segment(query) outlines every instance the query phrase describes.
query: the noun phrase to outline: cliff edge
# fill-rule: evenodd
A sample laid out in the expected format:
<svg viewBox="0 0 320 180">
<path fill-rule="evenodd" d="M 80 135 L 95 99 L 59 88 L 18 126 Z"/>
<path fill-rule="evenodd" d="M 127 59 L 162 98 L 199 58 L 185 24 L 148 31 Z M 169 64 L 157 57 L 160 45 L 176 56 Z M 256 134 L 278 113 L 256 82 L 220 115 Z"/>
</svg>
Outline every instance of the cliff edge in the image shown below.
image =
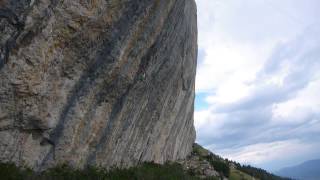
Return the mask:
<svg viewBox="0 0 320 180">
<path fill-rule="evenodd" d="M 106 167 L 128 167 L 144 161 L 151 161 L 161 163 L 185 158 L 191 151 L 195 136 L 193 121 L 197 48 L 197 35 L 196 6 L 194 0 L 89 0 L 2 0 L 0 6 L 0 162 L 13 162 L 18 166 L 26 165 L 35 169 L 42 169 L 64 163 L 80 168 L 90 165 Z"/>
</svg>

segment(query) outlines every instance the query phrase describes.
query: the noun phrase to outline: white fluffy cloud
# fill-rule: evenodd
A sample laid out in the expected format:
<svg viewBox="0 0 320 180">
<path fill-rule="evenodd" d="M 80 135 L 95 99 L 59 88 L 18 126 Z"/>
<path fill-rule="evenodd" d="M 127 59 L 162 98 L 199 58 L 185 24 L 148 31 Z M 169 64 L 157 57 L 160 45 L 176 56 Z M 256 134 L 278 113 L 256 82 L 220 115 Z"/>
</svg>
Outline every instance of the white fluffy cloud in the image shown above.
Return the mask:
<svg viewBox="0 0 320 180">
<path fill-rule="evenodd" d="M 273 167 L 271 168 L 274 170 L 283 166 L 286 166 L 286 163 L 281 162 L 274 164 L 274 162 L 280 159 L 284 159 L 288 161 L 291 161 L 296 158 L 297 153 L 302 154 L 304 157 L 313 158 L 307 155 L 311 153 L 315 150 L 314 149 L 319 147 L 319 143 L 316 142 L 310 143 L 301 142 L 300 140 L 296 139 L 284 141 L 277 141 L 266 143 L 258 143 L 238 148 L 228 149 L 221 152 L 224 157 L 235 160 L 244 164 L 250 164 L 259 166 L 259 164 L 264 163 L 271 163 Z"/>
<path fill-rule="evenodd" d="M 195 124 L 197 131 L 197 141 L 215 152 L 240 161 L 253 163 L 272 170 L 277 165 L 288 165 L 304 160 L 303 152 L 307 151 L 315 156 L 320 157 L 318 150 L 320 144 L 311 144 L 315 140 L 320 140 L 320 79 L 320 26 L 317 18 L 320 14 L 315 7 L 319 7 L 320 1 L 316 0 L 301 1 L 297 0 L 285 0 L 281 1 L 271 0 L 197 0 L 198 8 L 199 40 L 199 58 L 196 82 L 197 102 L 195 116 Z M 289 161 L 289 153 L 285 153 L 289 147 L 292 151 L 295 161 Z"/>
</svg>

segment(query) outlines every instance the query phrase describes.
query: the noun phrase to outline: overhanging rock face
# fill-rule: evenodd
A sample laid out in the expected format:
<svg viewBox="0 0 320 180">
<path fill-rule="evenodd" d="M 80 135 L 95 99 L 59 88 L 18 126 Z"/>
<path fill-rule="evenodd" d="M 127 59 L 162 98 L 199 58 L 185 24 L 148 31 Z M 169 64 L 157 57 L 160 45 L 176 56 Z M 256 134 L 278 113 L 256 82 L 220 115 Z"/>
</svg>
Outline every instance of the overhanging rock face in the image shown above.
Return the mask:
<svg viewBox="0 0 320 180">
<path fill-rule="evenodd" d="M 26 165 L 35 169 L 41 169 L 64 163 L 80 168 L 88 165 L 128 167 L 142 161 L 153 161 L 157 163 L 185 158 L 191 150 L 195 137 L 193 122 L 195 73 L 196 73 L 197 37 L 196 6 L 194 0 L 76 0 L 9 0 L 0 2 L 0 162 L 13 162 L 19 165 Z"/>
</svg>

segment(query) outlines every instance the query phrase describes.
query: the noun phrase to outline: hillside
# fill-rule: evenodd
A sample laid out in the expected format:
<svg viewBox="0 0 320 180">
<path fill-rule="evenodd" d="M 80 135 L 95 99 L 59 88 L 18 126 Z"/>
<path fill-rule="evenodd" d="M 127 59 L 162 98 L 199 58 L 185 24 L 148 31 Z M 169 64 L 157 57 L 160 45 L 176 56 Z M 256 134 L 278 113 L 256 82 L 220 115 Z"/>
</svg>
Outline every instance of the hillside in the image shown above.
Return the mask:
<svg viewBox="0 0 320 180">
<path fill-rule="evenodd" d="M 117 180 L 129 180 L 133 179 L 154 180 L 199 180 L 203 179 L 208 180 L 288 180 L 288 179 L 279 177 L 271 174 L 261 169 L 253 168 L 255 167 L 242 166 L 237 163 L 229 161 L 216 155 L 196 144 L 194 144 L 192 153 L 185 160 L 181 160 L 176 162 L 172 162 L 162 165 L 151 163 L 143 163 L 137 166 L 126 169 L 115 169 L 107 170 L 103 168 L 89 167 L 82 170 L 77 170 L 65 165 L 61 165 L 47 170 L 40 173 L 36 173 L 29 169 L 19 169 L 13 164 L 0 164 L 0 175 L 1 179 L 5 180 L 9 179 L 14 180 L 35 180 L 50 179 L 54 180 L 65 179 L 81 179 L 85 180 L 92 179 Z"/>
<path fill-rule="evenodd" d="M 304 180 L 319 180 L 320 178 L 320 159 L 316 159 L 318 160 L 313 160 L 307 161 L 303 163 L 296 166 L 284 168 L 275 173 L 282 176 L 290 177 L 295 179 Z"/>
<path fill-rule="evenodd" d="M 183 161 L 185 164 L 189 164 L 185 162 L 193 161 L 200 166 L 196 166 L 196 168 L 188 167 L 187 169 L 192 172 L 197 172 L 198 170 L 197 176 L 209 177 L 207 175 L 215 174 L 215 177 L 223 178 L 227 178 L 231 180 L 286 180 L 290 180 L 287 178 L 283 178 L 272 174 L 262 169 L 253 167 L 252 166 L 242 165 L 239 163 L 225 159 L 205 149 L 199 145 L 195 143 L 193 146 L 193 151 L 191 155 L 187 159 Z M 206 174 L 204 173 L 206 168 L 200 165 L 206 164 L 207 162 L 216 173 L 212 173 Z M 201 170 L 199 174 L 199 169 L 203 169 Z"/>
</svg>

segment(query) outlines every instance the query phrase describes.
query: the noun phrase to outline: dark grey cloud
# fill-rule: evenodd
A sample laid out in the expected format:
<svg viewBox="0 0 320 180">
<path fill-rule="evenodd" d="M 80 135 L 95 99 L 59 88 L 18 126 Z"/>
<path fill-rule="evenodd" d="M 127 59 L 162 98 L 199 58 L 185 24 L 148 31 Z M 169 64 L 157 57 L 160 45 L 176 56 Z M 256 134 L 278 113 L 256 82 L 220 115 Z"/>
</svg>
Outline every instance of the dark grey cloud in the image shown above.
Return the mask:
<svg viewBox="0 0 320 180">
<path fill-rule="evenodd" d="M 258 134 L 257 130 L 262 128 L 266 126 L 270 120 L 272 115 L 270 108 L 265 108 L 261 109 L 257 108 L 255 109 L 235 111 L 223 113 L 223 124 L 219 127 L 218 132 L 221 136 L 217 137 L 211 135 L 211 131 L 198 131 L 198 136 L 199 142 L 205 145 L 209 145 L 214 144 L 220 148 L 224 148 L 238 146 L 243 146 L 249 143 L 250 139 Z M 209 120 L 213 123 L 216 120 L 214 119 Z M 208 125 L 207 126 L 208 129 L 213 128 Z"/>
<path fill-rule="evenodd" d="M 259 114 L 259 111 L 253 112 L 249 109 L 248 111 L 239 113 L 240 112 L 235 112 L 229 113 L 224 120 L 225 123 L 221 126 L 217 133 L 221 133 L 219 137 L 215 137 L 211 135 L 207 132 L 202 133 L 201 131 L 198 131 L 198 137 L 199 143 L 206 145 L 210 145 L 214 144 L 217 149 L 228 149 L 245 147 L 249 145 L 260 143 L 269 143 L 279 141 L 285 141 L 293 139 L 298 139 L 306 143 L 311 142 L 318 142 L 320 139 L 320 113 L 312 113 L 301 119 L 299 123 L 293 123 L 295 124 L 288 123 L 276 124 L 270 121 L 271 117 L 271 112 L 268 113 L 268 110 L 261 110 Z M 248 116 L 249 113 L 252 113 L 252 115 Z"/>
</svg>

